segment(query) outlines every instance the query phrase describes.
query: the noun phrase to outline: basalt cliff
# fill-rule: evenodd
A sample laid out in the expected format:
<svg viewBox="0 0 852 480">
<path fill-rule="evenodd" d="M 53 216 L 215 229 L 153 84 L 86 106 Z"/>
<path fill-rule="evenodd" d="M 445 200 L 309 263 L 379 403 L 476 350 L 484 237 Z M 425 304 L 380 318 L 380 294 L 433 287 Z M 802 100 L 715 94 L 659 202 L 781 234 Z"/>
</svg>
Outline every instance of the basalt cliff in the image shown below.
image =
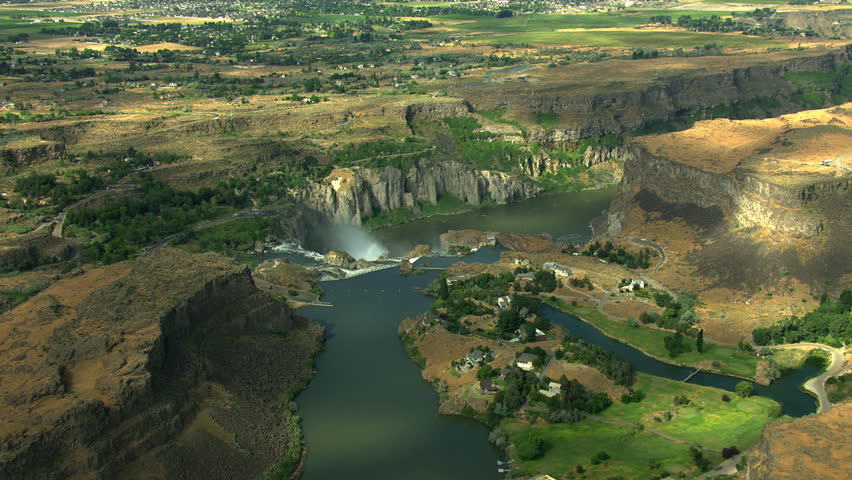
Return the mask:
<svg viewBox="0 0 852 480">
<path fill-rule="evenodd" d="M 248 268 L 214 254 L 190 255 L 174 249 L 161 249 L 130 262 L 78 271 L 79 275 L 59 281 L 27 302 L 0 317 L 0 356 L 3 364 L 0 381 L 0 477 L 43 479 L 76 478 L 141 478 L 153 471 L 162 472 L 161 478 L 251 478 L 268 470 L 284 457 L 292 441 L 281 402 L 283 393 L 307 374 L 305 361 L 315 349 L 322 330 L 295 317 L 289 308 L 256 289 Z"/>
<path fill-rule="evenodd" d="M 321 182 L 310 186 L 302 195 L 301 201 L 310 209 L 338 222 L 359 225 L 363 217 L 403 207 L 417 212 L 423 203 L 436 204 L 442 196 L 449 195 L 475 206 L 487 201 L 502 204 L 536 195 L 542 191 L 541 187 L 528 180 L 502 172 L 477 170 L 469 166 L 453 162 L 433 163 L 419 160 L 406 171 L 393 167 L 378 169 L 354 168 L 337 168 Z"/>
</svg>

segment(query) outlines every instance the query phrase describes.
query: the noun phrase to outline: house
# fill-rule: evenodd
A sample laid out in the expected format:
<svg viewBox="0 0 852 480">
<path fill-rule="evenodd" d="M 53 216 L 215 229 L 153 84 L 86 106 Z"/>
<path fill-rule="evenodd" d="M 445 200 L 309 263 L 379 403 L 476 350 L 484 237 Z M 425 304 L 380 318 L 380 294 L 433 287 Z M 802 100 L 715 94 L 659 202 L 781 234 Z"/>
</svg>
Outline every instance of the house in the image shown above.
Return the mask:
<svg viewBox="0 0 852 480">
<path fill-rule="evenodd" d="M 449 276 L 446 280 L 447 285 L 451 287 L 457 283 L 467 280 L 472 277 L 470 276 L 472 275 L 461 274 L 463 275 L 457 275 L 450 277 Z"/>
<path fill-rule="evenodd" d="M 492 247 L 496 246 L 496 234 L 486 234 L 486 240 L 485 245 L 488 246 Z"/>
<path fill-rule="evenodd" d="M 516 360 L 516 365 L 523 370 L 528 371 L 532 371 L 534 368 L 534 363 L 537 358 L 535 355 L 528 353 L 522 353 Z"/>
<path fill-rule="evenodd" d="M 507 310 L 510 308 L 511 304 L 511 297 L 509 296 L 502 296 L 497 298 L 497 303 L 499 308 L 503 310 Z"/>
<path fill-rule="evenodd" d="M 516 275 L 516 279 L 533 281 L 535 278 L 535 274 L 532 272 L 523 272 L 525 273 L 520 273 Z"/>
<path fill-rule="evenodd" d="M 556 382 L 549 382 L 547 389 L 540 389 L 539 392 L 540 393 L 548 398 L 552 398 L 556 396 L 560 393 L 561 389 L 561 384 Z"/>
<path fill-rule="evenodd" d="M 479 383 L 479 392 L 482 394 L 495 394 L 500 389 L 495 385 L 494 385 L 491 379 L 482 379 Z"/>
<path fill-rule="evenodd" d="M 515 258 L 514 260 L 514 264 L 520 266 L 527 267 L 531 264 L 530 263 L 529 259 L 521 258 Z"/>
<path fill-rule="evenodd" d="M 545 262 L 543 265 L 544 267 L 553 271 L 557 276 L 561 276 L 565 277 L 573 275 L 571 269 L 555 262 Z"/>
<path fill-rule="evenodd" d="M 438 322 L 438 320 L 436 317 L 426 316 L 421 319 L 421 325 L 425 327 L 430 327 Z"/>
<path fill-rule="evenodd" d="M 463 373 L 479 366 L 483 363 L 487 362 L 491 360 L 491 356 L 489 352 L 486 352 L 476 348 L 465 356 L 460 363 L 459 370 Z"/>
<path fill-rule="evenodd" d="M 629 292 L 645 288 L 646 284 L 645 284 L 644 280 L 634 280 L 629 281 L 631 282 L 627 285 L 621 286 L 620 289 L 621 292 Z"/>
</svg>

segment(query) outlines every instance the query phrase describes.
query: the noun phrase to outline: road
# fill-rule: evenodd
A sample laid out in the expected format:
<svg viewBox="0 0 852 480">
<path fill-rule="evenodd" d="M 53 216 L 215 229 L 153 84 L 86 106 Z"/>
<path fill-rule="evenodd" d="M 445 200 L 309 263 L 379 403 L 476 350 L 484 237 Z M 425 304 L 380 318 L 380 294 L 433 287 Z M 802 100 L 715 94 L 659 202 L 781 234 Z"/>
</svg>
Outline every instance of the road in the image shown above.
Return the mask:
<svg viewBox="0 0 852 480">
<path fill-rule="evenodd" d="M 814 343 L 799 343 L 797 344 L 774 345 L 770 348 L 817 348 L 828 352 L 831 358 L 831 362 L 824 372 L 818 376 L 810 379 L 803 384 L 804 388 L 816 395 L 819 401 L 819 407 L 816 413 L 823 413 L 831 410 L 832 406 L 828 398 L 825 386 L 828 378 L 833 376 L 840 372 L 844 365 L 845 361 L 845 353 L 844 349 L 833 348 L 827 345 Z"/>
</svg>

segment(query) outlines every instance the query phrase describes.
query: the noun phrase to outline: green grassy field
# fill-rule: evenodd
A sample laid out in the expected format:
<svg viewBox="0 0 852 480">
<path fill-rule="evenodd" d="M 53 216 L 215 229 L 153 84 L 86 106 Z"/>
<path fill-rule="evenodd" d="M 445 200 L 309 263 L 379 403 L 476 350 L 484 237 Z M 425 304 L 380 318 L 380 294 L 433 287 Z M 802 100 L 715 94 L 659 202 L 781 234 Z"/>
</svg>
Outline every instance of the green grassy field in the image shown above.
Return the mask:
<svg viewBox="0 0 852 480">
<path fill-rule="evenodd" d="M 625 478 L 652 478 L 653 473 L 665 471 L 671 473 L 689 473 L 698 470 L 689 462 L 687 445 L 674 442 L 655 435 L 628 427 L 588 420 L 575 424 L 531 425 L 515 421 L 508 421 L 502 426 L 514 444 L 532 429 L 540 433 L 547 450 L 540 458 L 530 461 L 513 463 L 513 469 L 530 475 L 544 473 L 557 477 L 564 473 L 575 472 L 578 464 L 586 470 L 584 479 L 597 480 L 621 476 Z M 611 458 L 600 465 L 591 465 L 591 457 L 601 451 L 607 452 Z M 660 464 L 660 468 L 652 470 L 649 465 L 653 459 Z"/>
<path fill-rule="evenodd" d="M 538 431 L 545 443 L 546 451 L 541 457 L 534 460 L 515 463 L 513 467 L 526 474 L 546 473 L 555 476 L 574 471 L 578 464 L 586 470 L 585 479 L 606 479 L 619 476 L 626 478 L 649 478 L 658 473 L 694 475 L 699 473 L 689 457 L 689 447 L 685 444 L 661 437 L 639 428 L 611 424 L 591 419 L 575 424 L 531 424 L 511 419 L 501 424 L 514 444 L 532 430 Z M 682 383 L 658 377 L 642 374 L 634 388 L 647 394 L 641 402 L 627 404 L 617 403 L 602 412 L 600 416 L 628 421 L 718 450 L 734 445 L 743 451 L 756 443 L 765 424 L 771 420 L 770 409 L 778 403 L 770 399 L 759 397 L 743 399 L 722 390 Z M 589 459 L 599 451 L 606 451 L 612 458 L 597 466 L 591 464 Z M 676 408 L 672 398 L 683 395 L 691 401 L 689 405 Z M 721 462 L 721 456 L 705 451 L 704 455 L 714 464 Z M 652 418 L 659 416 L 662 420 L 665 411 L 673 412 L 671 419 L 658 422 Z M 721 400 L 723 393 L 733 397 L 729 403 Z M 658 468 L 650 468 L 652 463 L 660 464 Z"/>
<path fill-rule="evenodd" d="M 749 37 L 737 34 L 703 33 L 680 30 L 633 29 L 648 23 L 651 16 L 663 14 L 673 16 L 688 15 L 699 18 L 726 14 L 722 12 L 692 10 L 677 11 L 665 10 L 638 10 L 615 13 L 602 13 L 575 15 L 546 14 L 542 15 L 523 15 L 501 19 L 493 17 L 472 17 L 457 15 L 440 16 L 430 20 L 457 33 L 468 35 L 466 40 L 478 43 L 521 43 L 559 45 L 615 47 L 689 48 L 715 43 L 734 49 L 747 49 L 781 47 L 784 43 L 756 37 Z"/>
<path fill-rule="evenodd" d="M 732 393 L 718 389 L 688 384 L 641 373 L 633 389 L 645 392 L 646 396 L 641 402 L 627 404 L 615 403 L 600 415 L 635 422 L 641 422 L 648 427 L 718 450 L 734 445 L 743 450 L 757 442 L 764 424 L 771 420 L 770 409 L 779 404 L 772 399 L 754 396 L 747 398 L 741 398 Z M 659 422 L 653 420 L 654 415 L 674 407 L 673 397 L 685 395 L 691 401 L 690 405 L 678 411 L 671 420 Z M 722 395 L 727 395 L 731 399 L 728 403 L 722 400 Z"/>
<path fill-rule="evenodd" d="M 572 306 L 560 301 L 555 302 L 547 301 L 555 307 L 578 316 L 599 328 L 608 335 L 621 340 L 648 353 L 663 359 L 670 358 L 664 346 L 664 338 L 673 332 L 642 326 L 635 328 L 628 327 L 625 322 L 613 320 L 600 313 L 595 307 Z M 691 352 L 683 353 L 672 359 L 676 363 L 697 366 L 699 362 L 710 361 L 716 361 L 720 362 L 719 370 L 724 373 L 750 378 L 754 377 L 759 359 L 753 355 L 741 352 L 733 347 L 723 346 L 705 342 L 703 354 L 699 354 L 695 351 L 694 344 Z"/>
</svg>

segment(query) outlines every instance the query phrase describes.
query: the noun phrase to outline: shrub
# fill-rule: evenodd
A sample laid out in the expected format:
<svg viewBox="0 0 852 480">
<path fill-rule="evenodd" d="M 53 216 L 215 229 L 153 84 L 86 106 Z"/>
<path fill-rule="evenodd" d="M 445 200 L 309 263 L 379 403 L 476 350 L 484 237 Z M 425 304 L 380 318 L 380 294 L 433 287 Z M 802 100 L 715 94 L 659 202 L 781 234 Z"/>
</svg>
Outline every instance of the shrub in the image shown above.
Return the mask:
<svg viewBox="0 0 852 480">
<path fill-rule="evenodd" d="M 609 459 L 610 455 L 605 451 L 600 451 L 594 455 L 591 460 L 592 465 L 597 465 Z"/>
<path fill-rule="evenodd" d="M 519 441 L 516 445 L 516 452 L 519 458 L 520 459 L 525 461 L 537 458 L 544 452 L 544 443 L 540 436 L 539 432 L 535 431 L 530 431 L 527 436 Z"/>
<path fill-rule="evenodd" d="M 723 394 L 721 398 L 722 401 L 725 402 L 730 402 L 731 400 L 731 399 L 728 394 Z"/>
<path fill-rule="evenodd" d="M 753 388 L 754 388 L 752 383 L 747 381 L 742 381 L 737 384 L 735 388 L 737 395 L 743 398 L 747 398 L 751 396 L 753 392 Z"/>
<path fill-rule="evenodd" d="M 723 448 L 722 453 L 723 458 L 728 459 L 729 459 L 740 453 L 737 447 L 735 446 L 730 446 L 732 447 Z"/>
</svg>

